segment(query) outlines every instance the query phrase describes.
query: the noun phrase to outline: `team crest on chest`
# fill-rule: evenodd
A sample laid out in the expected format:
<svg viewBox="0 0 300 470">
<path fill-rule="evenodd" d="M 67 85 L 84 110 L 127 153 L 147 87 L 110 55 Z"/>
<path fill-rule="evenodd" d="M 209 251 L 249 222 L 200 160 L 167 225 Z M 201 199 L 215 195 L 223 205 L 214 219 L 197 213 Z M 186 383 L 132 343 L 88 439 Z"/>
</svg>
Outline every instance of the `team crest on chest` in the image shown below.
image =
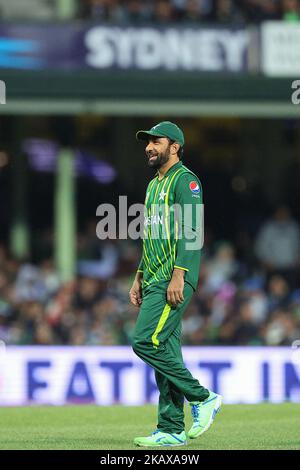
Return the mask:
<svg viewBox="0 0 300 470">
<path fill-rule="evenodd" d="M 159 201 L 161 200 L 165 200 L 164 199 L 167 193 L 163 191 L 161 191 L 159 195 Z"/>
</svg>

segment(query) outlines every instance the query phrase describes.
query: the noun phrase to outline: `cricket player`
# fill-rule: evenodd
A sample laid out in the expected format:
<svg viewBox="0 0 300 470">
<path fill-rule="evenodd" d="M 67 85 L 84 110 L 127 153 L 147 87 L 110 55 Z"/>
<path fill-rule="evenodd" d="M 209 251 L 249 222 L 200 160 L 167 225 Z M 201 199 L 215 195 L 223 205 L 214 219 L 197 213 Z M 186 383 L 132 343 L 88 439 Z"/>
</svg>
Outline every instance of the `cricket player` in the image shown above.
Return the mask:
<svg viewBox="0 0 300 470">
<path fill-rule="evenodd" d="M 137 132 L 136 139 L 146 141 L 145 151 L 149 166 L 157 170 L 156 174 L 147 187 L 145 203 L 145 218 L 142 257 L 132 286 L 129 293 L 131 302 L 140 309 L 136 323 L 132 347 L 138 356 L 155 370 L 155 376 L 159 392 L 158 422 L 156 430 L 149 436 L 134 438 L 134 444 L 138 446 L 175 446 L 187 444 L 184 422 L 184 397 L 190 403 L 193 423 L 187 434 L 190 439 L 197 438 L 209 428 L 221 406 L 222 396 L 205 389 L 184 365 L 181 349 L 181 321 L 183 314 L 197 287 L 200 265 L 201 246 L 196 242 L 192 245 L 193 237 L 197 242 L 201 229 L 200 208 L 203 208 L 201 184 L 197 176 L 182 163 L 184 136 L 182 130 L 173 122 L 165 121 L 156 125 L 149 130 Z M 186 216 L 185 207 L 189 208 Z M 173 207 L 182 209 L 176 211 Z"/>
</svg>

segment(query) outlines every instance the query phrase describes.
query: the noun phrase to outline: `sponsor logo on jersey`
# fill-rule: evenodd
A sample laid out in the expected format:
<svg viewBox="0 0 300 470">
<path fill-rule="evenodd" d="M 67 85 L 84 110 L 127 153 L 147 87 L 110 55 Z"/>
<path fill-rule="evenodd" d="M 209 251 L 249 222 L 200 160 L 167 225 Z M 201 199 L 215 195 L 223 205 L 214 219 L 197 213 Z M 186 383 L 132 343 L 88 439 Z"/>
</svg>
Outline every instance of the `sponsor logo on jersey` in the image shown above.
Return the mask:
<svg viewBox="0 0 300 470">
<path fill-rule="evenodd" d="M 195 181 L 193 181 L 189 183 L 189 187 L 192 193 L 195 194 L 199 194 L 200 190 L 199 184 Z"/>
</svg>

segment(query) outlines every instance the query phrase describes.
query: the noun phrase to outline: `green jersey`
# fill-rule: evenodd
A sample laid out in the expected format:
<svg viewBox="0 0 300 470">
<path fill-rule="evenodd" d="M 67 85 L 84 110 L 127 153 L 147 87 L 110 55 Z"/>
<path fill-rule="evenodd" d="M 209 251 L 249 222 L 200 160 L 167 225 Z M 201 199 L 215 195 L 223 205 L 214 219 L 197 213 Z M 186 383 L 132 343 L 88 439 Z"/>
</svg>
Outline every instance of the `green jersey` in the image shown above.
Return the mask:
<svg viewBox="0 0 300 470">
<path fill-rule="evenodd" d="M 197 286 L 199 275 L 202 242 L 203 202 L 202 189 L 200 181 L 196 175 L 179 161 L 170 168 L 160 181 L 158 172 L 150 182 L 146 190 L 143 247 L 142 257 L 137 271 L 143 272 L 143 287 L 155 283 L 171 279 L 174 267 L 185 271 L 185 279 L 195 290 Z"/>
</svg>

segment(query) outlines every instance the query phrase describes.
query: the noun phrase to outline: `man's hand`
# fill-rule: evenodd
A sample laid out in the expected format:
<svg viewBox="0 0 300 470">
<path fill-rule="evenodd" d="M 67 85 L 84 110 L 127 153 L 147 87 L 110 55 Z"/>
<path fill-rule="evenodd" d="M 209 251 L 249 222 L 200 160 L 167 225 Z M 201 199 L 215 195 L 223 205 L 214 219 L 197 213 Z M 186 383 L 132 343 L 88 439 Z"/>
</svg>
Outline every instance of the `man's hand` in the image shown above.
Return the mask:
<svg viewBox="0 0 300 470">
<path fill-rule="evenodd" d="M 133 305 L 137 306 L 137 307 L 141 305 L 142 301 L 142 278 L 141 273 L 137 272 L 135 279 L 129 293 L 130 300 Z"/>
<path fill-rule="evenodd" d="M 184 288 L 184 279 L 185 271 L 181 269 L 175 268 L 174 267 L 172 278 L 168 286 L 167 293 L 167 300 L 172 306 L 176 306 L 178 303 L 182 303 L 184 300 L 183 292 Z"/>
</svg>

